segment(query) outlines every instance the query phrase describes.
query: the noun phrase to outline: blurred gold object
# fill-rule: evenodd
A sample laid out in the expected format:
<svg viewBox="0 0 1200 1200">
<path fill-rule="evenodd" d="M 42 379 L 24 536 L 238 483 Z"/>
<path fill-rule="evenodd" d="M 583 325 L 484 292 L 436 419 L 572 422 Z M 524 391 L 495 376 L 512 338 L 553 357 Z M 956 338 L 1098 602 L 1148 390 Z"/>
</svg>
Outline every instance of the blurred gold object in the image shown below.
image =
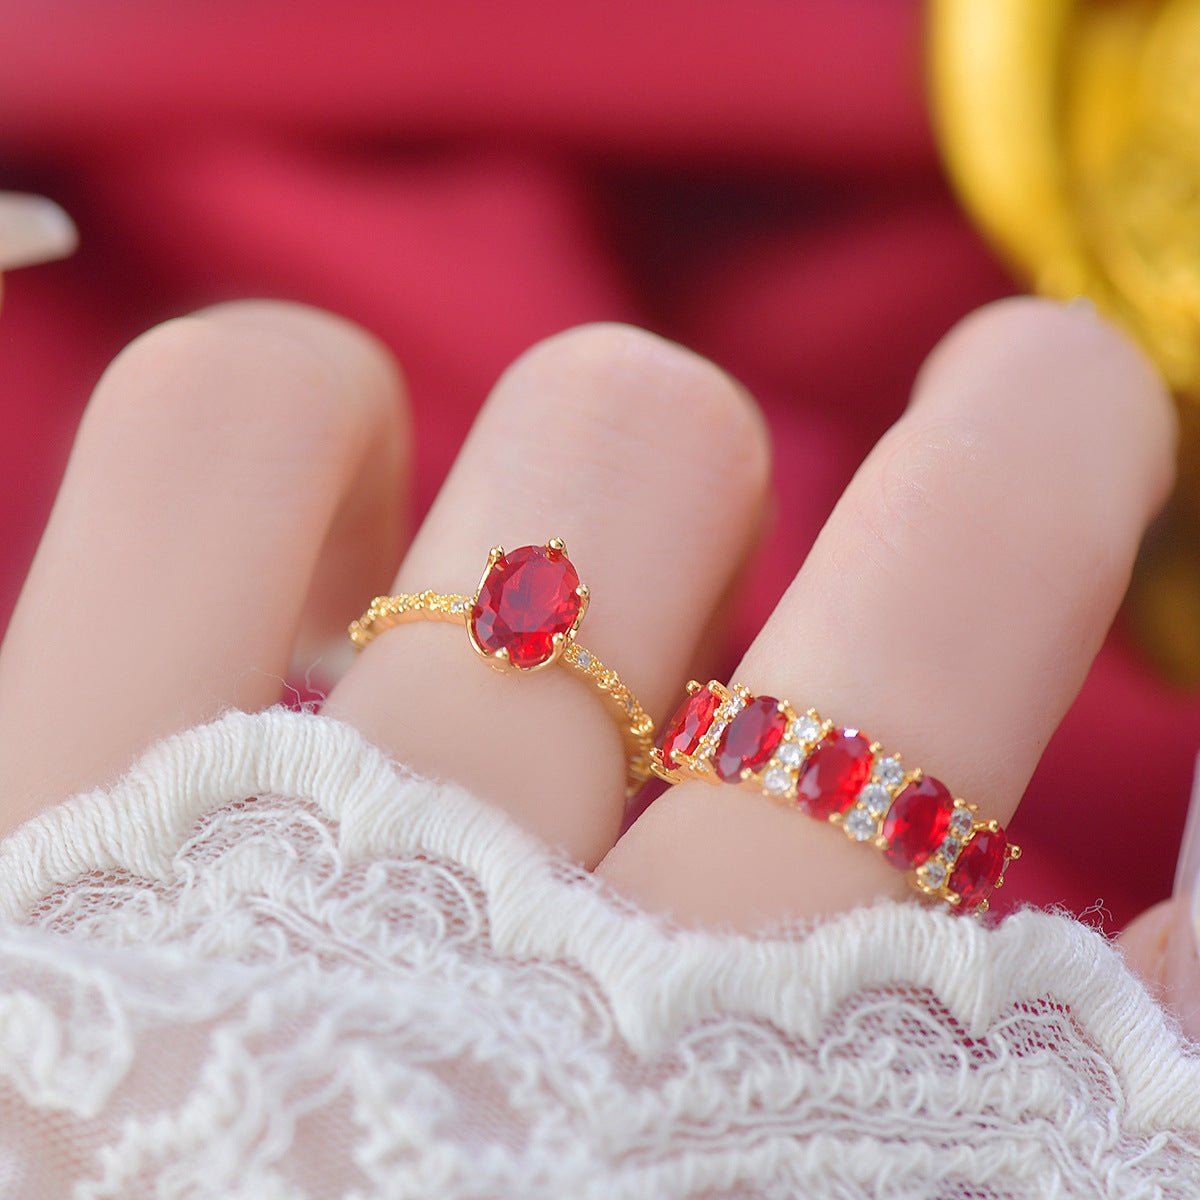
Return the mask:
<svg viewBox="0 0 1200 1200">
<path fill-rule="evenodd" d="M 928 41 L 932 111 L 948 172 L 966 208 L 1015 273 L 1036 292 L 1063 299 L 1083 295 L 1131 331 L 1156 361 L 1179 398 L 1183 429 L 1179 489 L 1147 543 L 1129 595 L 1133 630 L 1163 673 L 1176 682 L 1200 685 L 1200 0 L 929 0 Z"/>
</svg>

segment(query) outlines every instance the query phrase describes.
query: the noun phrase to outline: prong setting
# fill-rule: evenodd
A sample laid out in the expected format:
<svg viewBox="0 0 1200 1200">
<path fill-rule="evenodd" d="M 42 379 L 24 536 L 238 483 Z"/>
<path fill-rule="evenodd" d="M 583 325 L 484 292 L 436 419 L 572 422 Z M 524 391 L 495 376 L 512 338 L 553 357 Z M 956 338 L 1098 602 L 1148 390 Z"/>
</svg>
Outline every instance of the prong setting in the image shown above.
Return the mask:
<svg viewBox="0 0 1200 1200">
<path fill-rule="evenodd" d="M 1006 866 L 1020 857 L 1020 847 L 1009 843 L 998 820 L 978 818 L 978 805 L 952 797 L 944 786 L 918 767 L 909 768 L 878 741 L 868 741 L 855 729 L 843 729 L 814 709 L 798 710 L 789 701 L 757 696 L 745 685 L 691 681 L 687 684 L 685 704 L 704 704 L 704 721 L 687 744 L 687 750 L 675 749 L 672 768 L 665 768 L 660 751 L 655 752 L 655 772 L 672 784 L 699 778 L 711 783 L 730 782 L 827 821 L 851 840 L 872 845 L 895 866 L 908 871 L 913 888 L 929 898 L 943 901 L 952 909 L 976 915 L 988 912 L 988 896 L 1004 884 Z M 831 805 L 824 800 L 814 806 L 813 797 L 826 794 L 806 780 L 818 759 L 826 761 L 840 743 L 852 753 L 834 772 L 854 769 L 855 792 Z M 733 774 L 713 768 L 718 749 L 728 758 L 734 722 L 750 721 L 765 757 L 739 734 L 739 752 L 748 756 Z M 783 721 L 781 736 L 773 720 Z"/>
<path fill-rule="evenodd" d="M 626 791 L 632 797 L 651 774 L 654 762 L 654 723 L 618 674 L 577 643 L 576 637 L 591 596 L 587 587 L 581 583 L 566 554 L 566 541 L 555 536 L 539 547 L 526 546 L 509 553 L 500 545 L 491 547 L 475 593 L 447 595 L 430 591 L 375 597 L 365 613 L 348 626 L 349 638 L 358 652 L 387 629 L 415 620 L 454 621 L 465 627 L 472 650 L 495 670 L 524 675 L 561 661 L 582 676 L 598 691 L 621 728 L 627 756 Z M 504 622 L 503 599 L 493 593 L 499 573 L 529 565 L 543 575 L 533 580 L 535 601 L 546 608 L 546 625 L 533 630 L 541 644 L 523 642 L 530 621 Z M 661 774 L 661 759 L 655 771 Z"/>
</svg>

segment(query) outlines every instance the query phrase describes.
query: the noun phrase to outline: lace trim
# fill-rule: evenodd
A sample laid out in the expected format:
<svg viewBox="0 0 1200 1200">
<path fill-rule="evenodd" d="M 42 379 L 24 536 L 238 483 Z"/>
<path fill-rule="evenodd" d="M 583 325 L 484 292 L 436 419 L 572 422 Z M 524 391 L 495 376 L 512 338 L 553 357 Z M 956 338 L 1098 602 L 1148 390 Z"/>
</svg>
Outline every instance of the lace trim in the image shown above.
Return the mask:
<svg viewBox="0 0 1200 1200">
<path fill-rule="evenodd" d="M 1200 1134 L 1200 1058 L 1103 936 L 1064 915 L 1021 909 L 992 930 L 919 905 L 885 903 L 832 918 L 796 937 L 763 937 L 681 930 L 627 907 L 490 808 L 454 786 L 414 777 L 347 726 L 322 716 L 276 709 L 253 715 L 236 712 L 152 746 L 115 788 L 78 795 L 27 822 L 0 843 L 0 918 L 27 924 L 42 898 L 90 873 L 120 871 L 166 883 L 177 871 L 176 856 L 204 813 L 247 796 L 272 795 L 305 800 L 336 824 L 337 850 L 347 864 L 383 856 L 427 856 L 460 864 L 485 894 L 490 940 L 498 955 L 576 964 L 601 986 L 621 1035 L 637 1055 L 664 1054 L 682 1032 L 735 1015 L 768 1023 L 814 1053 L 830 1019 L 850 996 L 894 983 L 933 994 L 968 1039 L 984 1037 L 1015 1004 L 1060 1007 L 1080 1026 L 1118 1078 L 1122 1126 L 1131 1134 Z"/>
</svg>

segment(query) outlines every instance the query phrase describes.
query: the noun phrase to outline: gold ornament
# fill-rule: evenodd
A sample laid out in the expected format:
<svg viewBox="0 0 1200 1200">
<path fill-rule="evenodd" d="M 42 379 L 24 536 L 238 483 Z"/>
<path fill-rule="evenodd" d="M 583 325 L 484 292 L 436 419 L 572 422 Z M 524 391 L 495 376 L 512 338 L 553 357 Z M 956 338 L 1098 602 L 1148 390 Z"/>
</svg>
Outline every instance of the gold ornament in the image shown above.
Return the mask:
<svg viewBox="0 0 1200 1200">
<path fill-rule="evenodd" d="M 1143 646 L 1166 676 L 1180 683 L 1200 684 L 1200 0 L 929 0 L 928 41 L 932 112 L 947 170 L 966 208 L 1018 277 L 1040 294 L 1065 299 L 1084 295 L 1130 331 L 1154 359 L 1179 398 L 1183 430 L 1179 488 L 1147 542 L 1129 596 L 1132 625 Z"/>
</svg>

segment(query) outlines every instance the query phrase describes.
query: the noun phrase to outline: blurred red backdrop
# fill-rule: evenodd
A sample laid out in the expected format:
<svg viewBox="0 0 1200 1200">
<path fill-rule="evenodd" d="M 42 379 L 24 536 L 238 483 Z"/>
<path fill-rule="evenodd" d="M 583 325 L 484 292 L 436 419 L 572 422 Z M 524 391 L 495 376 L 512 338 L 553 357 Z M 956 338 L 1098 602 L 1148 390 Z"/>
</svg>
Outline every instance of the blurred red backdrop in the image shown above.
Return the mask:
<svg viewBox="0 0 1200 1200">
<path fill-rule="evenodd" d="M 920 13 L 916 0 L 778 0 L 480 4 L 446 0 L 434 5 L 92 0 L 0 0 L 0 187 L 46 192 L 62 202 L 80 224 L 83 246 L 74 260 L 9 277 L 0 332 L 0 618 L 6 621 L 54 494 L 77 419 L 94 379 L 123 344 L 151 323 L 218 299 L 257 294 L 299 299 L 343 312 L 383 336 L 406 365 L 419 428 L 418 505 L 427 506 L 485 392 L 506 363 L 535 339 L 597 317 L 635 322 L 692 346 L 740 376 L 763 402 L 777 442 L 776 527 L 748 580 L 726 656 L 730 666 L 779 596 L 855 466 L 901 409 L 919 361 L 958 316 L 1013 288 L 959 211 L 941 177 L 923 100 Z M 1116 633 L 1047 754 L 1012 831 L 1027 853 L 999 905 L 1060 902 L 1110 932 L 1169 891 L 1200 726 L 1200 706 L 1154 681 Z M 1138 746 L 1136 774 L 1126 767 L 1130 743 Z"/>
</svg>

